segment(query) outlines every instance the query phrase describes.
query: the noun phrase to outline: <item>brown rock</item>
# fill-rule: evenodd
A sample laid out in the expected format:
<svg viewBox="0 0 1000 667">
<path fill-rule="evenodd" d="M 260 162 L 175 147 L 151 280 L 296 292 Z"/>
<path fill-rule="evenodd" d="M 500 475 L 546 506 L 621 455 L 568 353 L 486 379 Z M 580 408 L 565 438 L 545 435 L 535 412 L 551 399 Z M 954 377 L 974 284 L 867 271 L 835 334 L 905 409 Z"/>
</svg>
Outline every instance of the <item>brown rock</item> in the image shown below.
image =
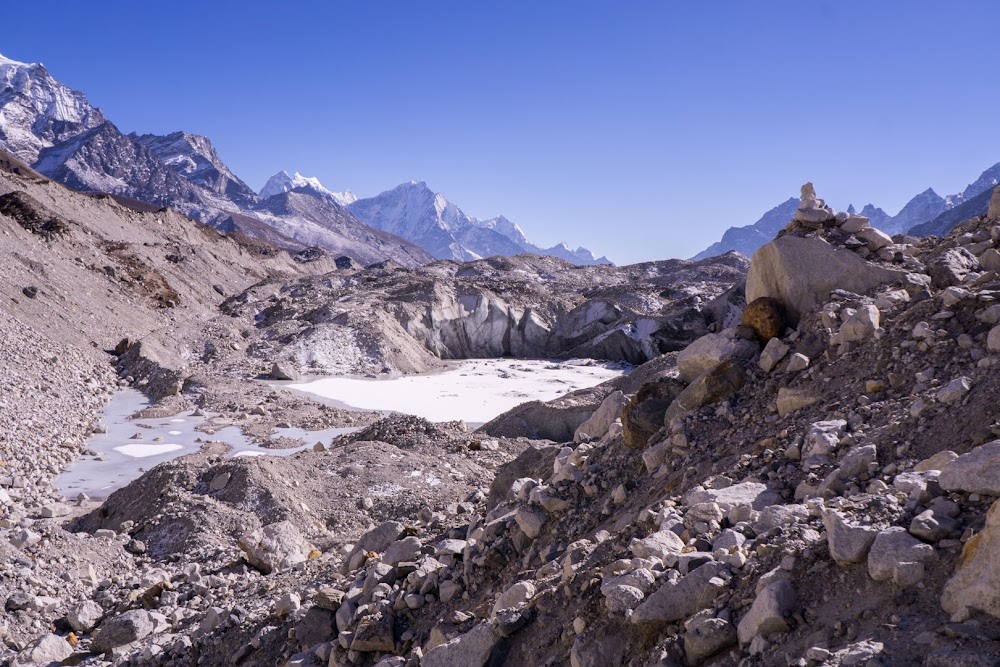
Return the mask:
<svg viewBox="0 0 1000 667">
<path fill-rule="evenodd" d="M 625 406 L 622 412 L 622 423 L 624 443 L 629 448 L 642 448 L 646 446 L 650 437 L 663 427 L 665 411 L 683 387 L 680 383 L 671 379 L 663 379 L 644 384 L 637 393 Z"/>
<path fill-rule="evenodd" d="M 763 345 L 773 338 L 780 338 L 784 331 L 786 324 L 785 308 L 781 302 L 774 298 L 765 296 L 756 299 L 747 305 L 742 314 L 740 324 L 752 329 L 756 337 Z"/>
<path fill-rule="evenodd" d="M 665 422 L 669 422 L 673 419 L 685 413 L 699 409 L 703 406 L 723 401 L 742 388 L 746 378 L 745 372 L 741 366 L 733 360 L 727 360 L 715 368 L 705 373 L 693 382 L 679 394 L 669 406 L 665 413 Z"/>
<path fill-rule="evenodd" d="M 1000 218 L 1000 186 L 996 186 L 993 191 L 988 208 L 987 219 L 992 220 Z"/>
</svg>

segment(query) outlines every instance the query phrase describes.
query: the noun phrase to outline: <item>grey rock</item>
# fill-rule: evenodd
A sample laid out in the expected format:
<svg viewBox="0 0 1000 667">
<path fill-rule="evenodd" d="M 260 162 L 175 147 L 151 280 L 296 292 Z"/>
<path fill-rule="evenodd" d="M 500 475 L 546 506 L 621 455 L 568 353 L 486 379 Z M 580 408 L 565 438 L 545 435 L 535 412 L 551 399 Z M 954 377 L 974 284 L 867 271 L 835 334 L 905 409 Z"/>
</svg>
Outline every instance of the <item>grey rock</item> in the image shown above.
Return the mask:
<svg viewBox="0 0 1000 667">
<path fill-rule="evenodd" d="M 403 525 L 396 521 L 387 521 L 374 528 L 360 538 L 341 567 L 342 574 L 346 574 L 358 568 L 364 563 L 366 553 L 372 551 L 379 553 L 384 552 L 392 543 L 396 541 L 403 529 Z"/>
<path fill-rule="evenodd" d="M 668 555 L 680 553 L 686 544 L 673 532 L 668 530 L 662 530 L 653 533 L 644 538 L 631 540 L 630 548 L 634 556 L 640 558 L 654 559 L 664 562 Z"/>
<path fill-rule="evenodd" d="M 742 387 L 746 379 L 745 370 L 733 359 L 729 359 L 696 378 L 689 386 L 679 393 L 666 410 L 664 422 L 669 423 L 676 418 L 688 412 L 696 410 L 703 406 L 720 402 L 728 398 Z"/>
<path fill-rule="evenodd" d="M 103 609 L 100 605 L 93 601 L 88 600 L 78 604 L 71 608 L 67 616 L 67 621 L 75 632 L 89 632 L 99 623 L 104 613 Z"/>
<path fill-rule="evenodd" d="M 599 440 L 605 436 L 616 419 L 620 418 L 622 410 L 628 401 L 623 392 L 616 390 L 605 398 L 595 412 L 590 415 L 576 430 L 574 434 L 574 442 L 581 443 L 585 437 L 591 440 Z"/>
<path fill-rule="evenodd" d="M 694 341 L 678 354 L 677 365 L 681 379 L 689 383 L 729 359 L 750 359 L 756 354 L 758 347 L 755 343 L 735 336 L 734 330 L 728 330 L 717 334 L 711 333 L 701 337 Z"/>
<path fill-rule="evenodd" d="M 241 538 L 237 544 L 245 554 L 249 563 L 264 574 L 269 574 L 275 570 L 284 569 L 297 563 L 306 561 L 315 550 L 314 546 L 305 538 L 294 524 L 287 520 L 267 525 Z"/>
<path fill-rule="evenodd" d="M 720 489 L 694 489 L 684 497 L 684 502 L 689 505 L 708 502 L 716 503 L 724 513 L 736 506 L 749 506 L 756 510 L 760 510 L 767 506 L 780 502 L 780 496 L 772 491 L 763 483 L 751 481 L 746 481 Z"/>
<path fill-rule="evenodd" d="M 924 564 L 936 558 L 934 548 L 912 537 L 904 528 L 896 526 L 880 532 L 875 539 L 868 555 L 868 568 L 870 576 L 877 581 L 891 580 L 901 586 L 913 585 L 923 578 Z"/>
<path fill-rule="evenodd" d="M 788 621 L 797 603 L 797 598 L 793 584 L 786 580 L 779 580 L 772 583 L 759 592 L 751 608 L 741 620 L 738 626 L 738 638 L 741 645 L 746 646 L 757 637 L 765 638 L 771 634 L 778 632 L 786 632 L 791 628 Z"/>
<path fill-rule="evenodd" d="M 498 614 L 501 610 L 512 609 L 519 611 L 525 608 L 537 592 L 535 585 L 532 581 L 524 580 L 512 585 L 499 596 L 494 605 L 493 610 L 494 615 Z"/>
<path fill-rule="evenodd" d="M 488 622 L 482 622 L 467 632 L 445 643 L 439 645 L 426 652 L 420 662 L 421 667 L 483 667 L 487 662 L 493 650 L 500 638 Z"/>
<path fill-rule="evenodd" d="M 73 649 L 65 638 L 52 634 L 46 634 L 36 639 L 20 652 L 12 663 L 12 667 L 36 667 L 42 665 L 60 664 L 72 655 Z"/>
<path fill-rule="evenodd" d="M 877 535 L 877 531 L 870 527 L 850 523 L 844 515 L 834 510 L 826 510 L 823 514 L 824 526 L 827 532 L 828 545 L 831 556 L 840 565 L 864 562 Z"/>
<path fill-rule="evenodd" d="M 634 586 L 622 584 L 617 584 L 612 586 L 602 587 L 602 592 L 605 598 L 605 604 L 610 611 L 615 612 L 622 612 L 629 609 L 633 609 L 644 599 L 644 594 L 642 590 Z"/>
<path fill-rule="evenodd" d="M 538 537 L 546 521 L 546 515 L 542 512 L 530 509 L 525 507 L 520 507 L 515 514 L 515 521 L 528 538 L 534 539 Z"/>
<path fill-rule="evenodd" d="M 791 348 L 779 338 L 773 338 L 768 341 L 761 353 L 758 365 L 764 371 L 770 373 L 788 354 Z"/>
<path fill-rule="evenodd" d="M 948 491 L 963 491 L 996 497 L 1000 495 L 1000 440 L 995 440 L 975 448 L 970 452 L 959 456 L 942 467 L 938 481 L 942 489 Z"/>
<path fill-rule="evenodd" d="M 720 563 L 710 562 L 694 570 L 676 581 L 667 581 L 645 599 L 643 603 L 635 609 L 631 618 L 632 623 L 639 625 L 660 626 L 684 619 L 703 609 L 712 606 L 719 594 L 728 589 L 728 584 L 718 575 L 727 568 Z"/>
<path fill-rule="evenodd" d="M 954 403 L 962 400 L 971 389 L 972 385 L 971 379 L 963 376 L 952 380 L 937 392 L 936 398 L 939 402 L 947 404 Z"/>
<path fill-rule="evenodd" d="M 839 469 L 839 477 L 844 480 L 855 480 L 863 474 L 868 472 L 869 465 L 877 461 L 877 450 L 875 445 L 865 445 L 854 448 L 845 455 L 840 464 Z"/>
<path fill-rule="evenodd" d="M 872 337 L 880 326 L 880 311 L 873 305 L 863 305 L 856 310 L 842 325 L 838 333 L 839 342 L 862 342 Z"/>
<path fill-rule="evenodd" d="M 897 474 L 893 481 L 893 486 L 896 490 L 906 494 L 911 498 L 920 502 L 926 502 L 942 493 L 939 481 L 940 472 L 935 470 L 929 470 L 921 472 L 910 472 Z"/>
<path fill-rule="evenodd" d="M 273 379 L 287 381 L 297 381 L 300 377 L 298 371 L 290 364 L 275 362 L 272 366 L 270 374 Z"/>
<path fill-rule="evenodd" d="M 785 305 L 788 316 L 793 325 L 798 323 L 799 318 L 827 301 L 832 290 L 841 289 L 860 294 L 866 294 L 883 284 L 903 279 L 905 272 L 884 268 L 867 262 L 854 253 L 831 245 L 817 238 L 801 238 L 790 234 L 776 239 L 757 250 L 753 255 L 746 285 L 746 296 L 748 303 L 765 296 L 777 299 Z"/>
<path fill-rule="evenodd" d="M 105 620 L 100 626 L 93 637 L 91 648 L 93 652 L 103 653 L 117 647 L 132 643 L 152 633 L 154 628 L 154 624 L 146 610 L 132 610 Z"/>
<path fill-rule="evenodd" d="M 694 623 L 684 635 L 684 647 L 687 660 L 690 665 L 699 665 L 712 656 L 737 643 L 737 630 L 733 625 L 724 619 L 716 618 L 707 618 Z"/>
<path fill-rule="evenodd" d="M 979 261 L 966 248 L 951 248 L 927 263 L 927 272 L 931 277 L 935 287 L 942 289 L 955 285 L 960 285 L 969 273 L 979 268 Z"/>
<path fill-rule="evenodd" d="M 934 542 L 948 537 L 956 532 L 959 526 L 955 520 L 949 517 L 935 514 L 933 510 L 926 510 L 912 519 L 909 528 L 909 533 L 920 539 L 930 542 Z"/>
<path fill-rule="evenodd" d="M 412 562 L 418 560 L 421 554 L 421 549 L 422 545 L 419 539 L 415 537 L 408 537 L 393 543 L 387 548 L 382 556 L 382 562 L 392 566 L 394 566 L 401 562 L 408 561 Z"/>
<path fill-rule="evenodd" d="M 356 626 L 349 650 L 361 653 L 372 652 L 395 652 L 394 617 L 386 611 L 377 611 L 361 618 Z"/>
</svg>

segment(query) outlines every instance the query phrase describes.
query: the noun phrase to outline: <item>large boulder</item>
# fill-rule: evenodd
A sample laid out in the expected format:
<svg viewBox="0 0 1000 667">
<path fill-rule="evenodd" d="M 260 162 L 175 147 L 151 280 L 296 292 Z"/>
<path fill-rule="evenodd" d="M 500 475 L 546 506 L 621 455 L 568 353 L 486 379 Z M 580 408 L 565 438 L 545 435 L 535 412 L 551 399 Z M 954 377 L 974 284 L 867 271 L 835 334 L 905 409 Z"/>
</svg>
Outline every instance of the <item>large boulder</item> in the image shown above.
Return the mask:
<svg viewBox="0 0 1000 667">
<path fill-rule="evenodd" d="M 927 264 L 927 272 L 931 277 L 935 287 L 941 289 L 962 284 L 969 273 L 980 269 L 978 259 L 964 247 L 948 249 Z"/>
<path fill-rule="evenodd" d="M 777 298 L 785 307 L 790 324 L 797 324 L 802 315 L 825 303 L 833 290 L 841 289 L 864 295 L 883 284 L 901 280 L 906 272 L 881 267 L 866 261 L 853 252 L 833 246 L 818 238 L 807 238 L 785 235 L 761 247 L 753 254 L 747 279 L 746 294 L 749 303 L 763 297 Z"/>
<path fill-rule="evenodd" d="M 269 574 L 273 571 L 283 569 L 307 560 L 314 552 L 319 555 L 314 546 L 305 538 L 294 524 L 287 520 L 268 525 L 241 538 L 238 544 L 252 566 L 264 574 Z"/>
<path fill-rule="evenodd" d="M 797 601 L 795 589 L 790 580 L 780 579 L 768 585 L 759 592 L 747 614 L 742 618 L 738 626 L 738 638 L 741 645 L 748 645 L 756 637 L 765 637 L 778 632 L 787 632 L 790 628 L 788 621 L 791 616 Z"/>
<path fill-rule="evenodd" d="M 936 557 L 933 547 L 923 543 L 910 535 L 905 528 L 896 526 L 880 532 L 872 543 L 867 560 L 869 573 L 872 578 L 877 581 L 891 580 L 898 585 L 904 587 L 916 584 L 923 578 L 925 569 L 923 565 Z"/>
<path fill-rule="evenodd" d="M 396 521 L 386 521 L 366 533 L 359 539 L 341 567 L 341 573 L 346 574 L 358 568 L 364 563 L 369 552 L 381 553 L 386 551 L 397 539 L 403 530 L 404 525 Z"/>
<path fill-rule="evenodd" d="M 987 219 L 992 220 L 1000 219 L 1000 186 L 994 187 L 988 207 L 987 215 Z"/>
<path fill-rule="evenodd" d="M 988 513 L 984 529 L 966 542 L 954 574 L 947 582 L 942 593 L 941 603 L 944 610 L 950 614 L 954 614 L 971 610 L 980 610 L 1000 619 L 1000 500 L 993 504 Z"/>
</svg>

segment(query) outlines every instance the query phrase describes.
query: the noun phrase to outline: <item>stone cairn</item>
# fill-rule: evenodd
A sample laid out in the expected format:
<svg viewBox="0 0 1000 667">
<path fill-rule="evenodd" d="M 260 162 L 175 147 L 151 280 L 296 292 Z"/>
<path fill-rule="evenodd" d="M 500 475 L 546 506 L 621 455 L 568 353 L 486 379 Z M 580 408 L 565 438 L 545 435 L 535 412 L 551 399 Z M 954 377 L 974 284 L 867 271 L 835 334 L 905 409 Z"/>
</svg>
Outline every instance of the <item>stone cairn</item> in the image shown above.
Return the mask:
<svg viewBox="0 0 1000 667">
<path fill-rule="evenodd" d="M 895 243 L 889 235 L 871 226 L 868 218 L 848 212 L 837 212 L 826 204 L 824 200 L 817 197 L 814 185 L 809 181 L 801 187 L 800 204 L 792 219 L 780 235 L 793 234 L 802 236 L 811 235 L 819 235 L 832 244 L 843 247 L 854 252 L 867 259 L 877 259 L 887 262 L 906 264 L 906 260 L 912 253 L 912 245 L 904 243 Z"/>
</svg>

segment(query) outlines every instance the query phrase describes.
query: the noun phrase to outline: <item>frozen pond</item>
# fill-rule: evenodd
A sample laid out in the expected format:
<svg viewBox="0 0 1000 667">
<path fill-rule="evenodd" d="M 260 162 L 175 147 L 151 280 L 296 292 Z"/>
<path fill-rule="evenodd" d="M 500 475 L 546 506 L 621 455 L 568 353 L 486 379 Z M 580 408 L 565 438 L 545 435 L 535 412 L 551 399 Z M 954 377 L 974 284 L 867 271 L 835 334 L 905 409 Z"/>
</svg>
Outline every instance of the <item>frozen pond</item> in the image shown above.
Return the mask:
<svg viewBox="0 0 1000 667">
<path fill-rule="evenodd" d="M 482 424 L 522 403 L 535 400 L 548 401 L 575 390 L 596 385 L 626 373 L 632 367 L 619 363 L 601 363 L 590 360 L 575 360 L 556 362 L 547 360 L 489 359 L 458 362 L 451 368 L 442 372 L 382 379 L 369 379 L 353 377 L 330 377 L 302 383 L 282 384 L 286 387 L 331 399 L 349 408 L 400 412 L 419 416 L 433 422 L 463 420 L 472 425 Z"/>
<path fill-rule="evenodd" d="M 205 442 L 223 442 L 230 446 L 229 456 L 289 455 L 313 446 L 318 440 L 327 443 L 336 436 L 356 430 L 352 428 L 329 429 L 320 431 L 306 431 L 296 428 L 278 429 L 275 434 L 293 439 L 301 438 L 308 444 L 288 449 L 263 448 L 254 444 L 235 426 L 224 427 L 210 435 L 195 429 L 209 420 L 205 417 L 183 413 L 169 418 L 129 419 L 130 415 L 149 406 L 149 402 L 141 392 L 133 389 L 124 389 L 115 393 L 104 412 L 103 421 L 108 433 L 91 435 L 86 446 L 99 456 L 82 456 L 56 478 L 55 483 L 68 498 L 75 498 L 81 491 L 94 498 L 105 498 L 113 491 L 125 485 L 159 463 L 184 455 L 197 452 Z M 137 433 L 143 434 L 141 439 L 132 438 Z"/>
</svg>

